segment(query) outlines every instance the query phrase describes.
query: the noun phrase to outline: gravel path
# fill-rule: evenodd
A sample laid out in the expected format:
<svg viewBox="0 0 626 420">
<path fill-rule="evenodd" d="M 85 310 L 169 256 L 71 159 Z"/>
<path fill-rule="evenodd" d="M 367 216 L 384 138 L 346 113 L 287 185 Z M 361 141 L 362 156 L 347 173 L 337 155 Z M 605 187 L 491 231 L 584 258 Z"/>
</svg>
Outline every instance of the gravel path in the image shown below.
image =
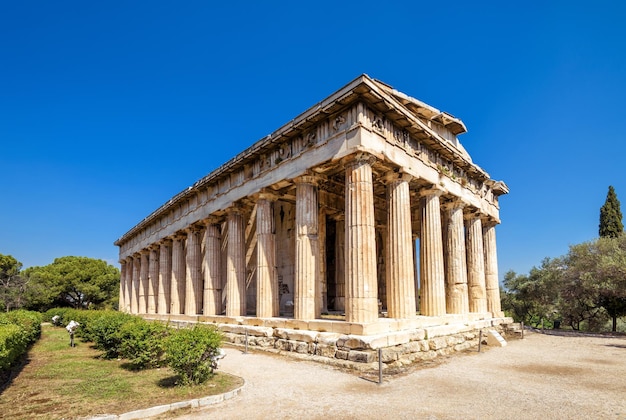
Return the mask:
<svg viewBox="0 0 626 420">
<path fill-rule="evenodd" d="M 229 349 L 220 369 L 244 378 L 247 384 L 238 397 L 213 407 L 188 413 L 178 419 L 234 418 L 241 419 L 303 419 L 378 419 L 382 418 L 405 419 L 570 419 L 591 418 L 626 419 L 626 337 L 578 337 L 526 334 L 525 340 L 511 340 L 505 348 L 492 348 L 480 354 L 475 352 L 455 356 L 425 368 L 416 368 L 405 374 L 386 377 L 382 386 L 355 373 L 342 371 L 329 366 L 262 353 L 243 354 L 239 349 Z"/>
</svg>

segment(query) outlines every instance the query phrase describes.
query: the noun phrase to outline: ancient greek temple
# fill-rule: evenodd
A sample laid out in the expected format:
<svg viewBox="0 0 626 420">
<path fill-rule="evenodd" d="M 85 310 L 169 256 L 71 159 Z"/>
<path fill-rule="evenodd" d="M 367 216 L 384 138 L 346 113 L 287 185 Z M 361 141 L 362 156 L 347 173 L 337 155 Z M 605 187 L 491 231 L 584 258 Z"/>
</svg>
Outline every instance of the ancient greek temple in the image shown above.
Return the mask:
<svg viewBox="0 0 626 420">
<path fill-rule="evenodd" d="M 119 249 L 121 269 L 120 310 L 150 318 L 183 323 L 203 322 L 218 325 L 232 342 L 241 342 L 241 335 L 251 336 L 255 345 L 354 361 L 371 361 L 368 352 L 380 345 L 388 350 L 416 343 L 406 354 L 435 351 L 472 341 L 475 330 L 504 323 L 500 305 L 495 230 L 500 221 L 498 197 L 509 192 L 505 183 L 494 180 L 472 160 L 457 138 L 467 130 L 462 121 L 364 74 L 242 152 L 162 205 L 115 242 Z M 372 344 L 374 338 L 385 343 Z"/>
</svg>

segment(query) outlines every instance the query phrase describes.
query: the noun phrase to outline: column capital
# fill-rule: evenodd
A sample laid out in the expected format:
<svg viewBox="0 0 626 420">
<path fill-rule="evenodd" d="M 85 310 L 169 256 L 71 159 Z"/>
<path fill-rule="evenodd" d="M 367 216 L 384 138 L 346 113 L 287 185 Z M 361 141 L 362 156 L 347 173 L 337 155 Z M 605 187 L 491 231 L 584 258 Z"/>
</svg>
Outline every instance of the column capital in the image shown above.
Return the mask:
<svg viewBox="0 0 626 420">
<path fill-rule="evenodd" d="M 476 218 L 482 219 L 482 214 L 478 208 L 471 206 L 467 206 L 463 216 L 465 220 Z"/>
<path fill-rule="evenodd" d="M 402 181 L 406 182 L 410 182 L 414 177 L 400 169 L 401 170 L 393 170 L 388 172 L 384 174 L 383 179 L 384 182 L 388 184 L 394 182 Z"/>
<path fill-rule="evenodd" d="M 159 249 L 160 248 L 160 244 L 158 242 L 156 243 L 151 244 L 146 248 L 150 251 L 155 251 Z"/>
<path fill-rule="evenodd" d="M 257 195 L 257 201 L 260 200 L 267 200 L 273 202 L 277 201 L 279 197 L 274 191 L 266 188 L 263 188 Z"/>
<path fill-rule="evenodd" d="M 199 223 L 203 224 L 206 228 L 206 226 L 215 225 L 220 225 L 223 221 L 223 217 L 215 216 L 210 216 L 201 220 Z"/>
<path fill-rule="evenodd" d="M 462 209 L 469 205 L 463 200 L 459 197 L 454 196 L 454 197 L 447 201 L 441 203 L 441 207 L 446 210 L 455 209 Z"/>
<path fill-rule="evenodd" d="M 172 243 L 172 239 L 168 237 L 164 238 L 163 238 L 160 240 L 158 242 L 159 245 L 170 245 Z"/>
<path fill-rule="evenodd" d="M 347 168 L 351 166 L 358 166 L 362 164 L 366 164 L 371 165 L 377 161 L 378 159 L 374 156 L 368 153 L 364 152 L 359 152 L 345 157 L 340 161 L 343 166 Z"/>
<path fill-rule="evenodd" d="M 420 198 L 424 197 L 433 196 L 440 196 L 444 194 L 445 190 L 438 185 L 434 184 L 431 187 L 425 188 L 420 189 L 418 193 Z"/>
<path fill-rule="evenodd" d="M 149 254 L 150 250 L 146 248 L 139 250 L 139 253 L 141 256 Z"/>
<path fill-rule="evenodd" d="M 501 221 L 491 216 L 485 216 L 482 220 L 482 226 L 485 227 L 492 227 L 496 226 L 501 223 Z"/>
<path fill-rule="evenodd" d="M 233 214 L 237 214 L 241 215 L 245 212 L 244 211 L 243 205 L 237 202 L 235 202 L 225 210 L 228 215 Z"/>
<path fill-rule="evenodd" d="M 170 236 L 171 240 L 176 241 L 174 240 L 179 240 L 186 239 L 187 234 L 183 231 L 179 231 L 171 235 Z"/>
<path fill-rule="evenodd" d="M 309 171 L 306 172 L 306 173 L 295 178 L 294 177 L 294 182 L 297 184 L 310 184 L 314 186 L 317 186 L 319 182 L 319 176 L 316 175 Z"/>
</svg>

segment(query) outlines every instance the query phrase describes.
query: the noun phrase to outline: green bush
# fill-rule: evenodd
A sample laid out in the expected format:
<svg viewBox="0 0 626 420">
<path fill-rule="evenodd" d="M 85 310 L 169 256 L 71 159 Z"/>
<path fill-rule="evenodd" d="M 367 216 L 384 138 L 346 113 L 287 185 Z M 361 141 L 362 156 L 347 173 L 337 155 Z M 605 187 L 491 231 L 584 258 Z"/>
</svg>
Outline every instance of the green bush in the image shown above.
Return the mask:
<svg viewBox="0 0 626 420">
<path fill-rule="evenodd" d="M 42 315 L 36 312 L 21 310 L 17 310 L 6 313 L 0 313 L 0 370 L 7 369 L 26 352 L 28 346 L 39 338 L 41 330 Z"/>
<path fill-rule="evenodd" d="M 11 366 L 18 357 L 26 351 L 27 345 L 24 339 L 24 332 L 22 327 L 14 324 L 7 324 L 3 325 L 0 325 L 0 372 L 11 367 Z"/>
<path fill-rule="evenodd" d="M 81 338 L 94 342 L 96 348 L 105 352 L 104 357 L 109 359 L 120 357 L 121 336 L 119 336 L 119 331 L 124 324 L 135 318 L 131 315 L 119 312 L 111 311 L 94 311 L 97 315 L 86 321 L 86 324 L 83 329 Z"/>
<path fill-rule="evenodd" d="M 190 329 L 182 329 L 174 331 L 170 334 L 165 342 L 167 364 L 177 373 L 180 379 L 180 385 L 199 384 L 204 382 L 212 376 L 213 372 L 211 357 L 218 354 L 222 338 L 220 332 L 214 327 L 199 324 Z"/>
<path fill-rule="evenodd" d="M 117 336 L 120 344 L 120 356 L 128 360 L 132 364 L 135 369 L 155 368 L 163 365 L 165 352 L 164 343 L 170 329 L 163 324 L 156 322 L 149 322 L 137 317 L 123 324 L 118 332 Z"/>
</svg>

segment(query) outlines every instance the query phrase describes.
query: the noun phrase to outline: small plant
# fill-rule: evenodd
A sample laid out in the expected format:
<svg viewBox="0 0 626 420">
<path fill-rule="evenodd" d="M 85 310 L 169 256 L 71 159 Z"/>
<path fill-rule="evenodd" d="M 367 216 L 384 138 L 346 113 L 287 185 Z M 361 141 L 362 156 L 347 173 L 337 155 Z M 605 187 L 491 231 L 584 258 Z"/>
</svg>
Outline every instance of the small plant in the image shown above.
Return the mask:
<svg viewBox="0 0 626 420">
<path fill-rule="evenodd" d="M 167 363 L 179 377 L 180 385 L 202 384 L 213 375 L 213 362 L 212 357 L 219 355 L 219 349 L 222 339 L 220 332 L 214 327 L 203 325 L 196 325 L 190 329 L 182 329 L 174 332 L 166 339 L 166 357 Z"/>
<path fill-rule="evenodd" d="M 133 368 L 138 370 L 142 369 L 159 367 L 164 364 L 164 342 L 169 332 L 169 328 L 165 325 L 157 322 L 152 322 L 146 321 L 140 318 L 136 318 L 123 324 L 116 335 L 119 342 L 119 355 L 123 358 L 128 359 Z"/>
</svg>

